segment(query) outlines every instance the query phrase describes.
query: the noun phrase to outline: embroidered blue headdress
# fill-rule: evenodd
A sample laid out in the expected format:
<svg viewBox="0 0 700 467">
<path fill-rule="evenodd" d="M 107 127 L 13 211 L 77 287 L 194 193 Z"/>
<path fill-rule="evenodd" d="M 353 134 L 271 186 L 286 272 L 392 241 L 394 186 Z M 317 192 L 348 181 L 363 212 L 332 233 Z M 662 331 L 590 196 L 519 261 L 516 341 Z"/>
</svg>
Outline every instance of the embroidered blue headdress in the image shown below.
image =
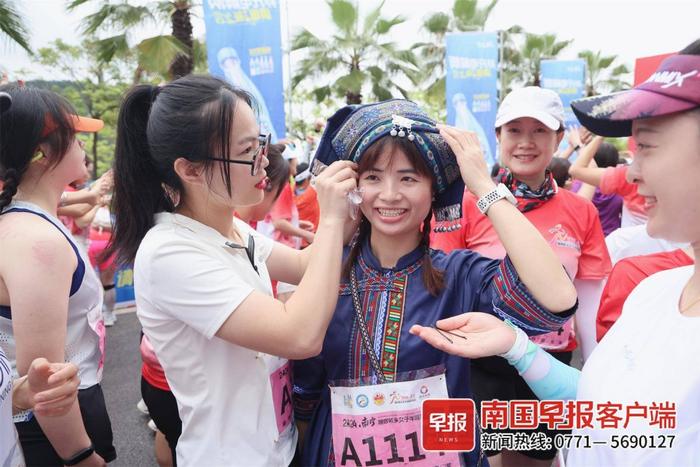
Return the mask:
<svg viewBox="0 0 700 467">
<path fill-rule="evenodd" d="M 433 210 L 436 222 L 435 231 L 446 231 L 458 229 L 462 213 L 461 204 L 464 191 L 464 186 L 455 156 L 448 144 L 439 134 L 436 124 L 418 105 L 410 101 L 400 98 L 372 104 L 346 106 L 337 111 L 328 121 L 311 166 L 311 172 L 317 176 L 325 167 L 338 160 L 351 160 L 358 163 L 368 148 L 379 139 L 386 136 L 406 138 L 416 146 L 434 176 L 434 193 Z"/>
</svg>

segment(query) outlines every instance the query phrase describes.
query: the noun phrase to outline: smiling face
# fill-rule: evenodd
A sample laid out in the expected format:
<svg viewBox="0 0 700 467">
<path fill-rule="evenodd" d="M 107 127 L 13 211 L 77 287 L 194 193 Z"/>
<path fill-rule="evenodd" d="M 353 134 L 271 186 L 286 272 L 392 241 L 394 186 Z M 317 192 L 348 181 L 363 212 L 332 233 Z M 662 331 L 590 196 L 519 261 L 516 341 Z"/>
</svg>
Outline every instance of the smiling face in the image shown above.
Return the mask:
<svg viewBox="0 0 700 467">
<path fill-rule="evenodd" d="M 552 130 L 538 120 L 530 117 L 521 117 L 504 124 L 497 130 L 497 138 L 499 142 L 500 152 L 502 162 L 513 174 L 517 179 L 526 183 L 530 188 L 537 189 L 543 183 L 545 171 L 551 160 L 563 136 L 563 132 L 559 132 Z"/>
<path fill-rule="evenodd" d="M 700 109 L 666 116 L 633 121 L 633 135 L 638 148 L 628 172 L 628 179 L 637 183 L 639 194 L 645 197 L 648 217 L 647 231 L 652 237 L 661 238 L 679 242 L 696 242 L 700 241 L 700 165 Z"/>
<path fill-rule="evenodd" d="M 366 155 L 370 160 L 363 159 L 360 167 L 359 186 L 363 191 L 362 212 L 372 226 L 371 232 L 373 243 L 380 239 L 387 240 L 388 244 L 417 246 L 420 239 L 420 229 L 431 208 L 432 196 L 432 180 L 425 167 L 418 168 L 401 148 L 395 145 L 385 144 L 383 150 L 373 157 Z"/>
</svg>

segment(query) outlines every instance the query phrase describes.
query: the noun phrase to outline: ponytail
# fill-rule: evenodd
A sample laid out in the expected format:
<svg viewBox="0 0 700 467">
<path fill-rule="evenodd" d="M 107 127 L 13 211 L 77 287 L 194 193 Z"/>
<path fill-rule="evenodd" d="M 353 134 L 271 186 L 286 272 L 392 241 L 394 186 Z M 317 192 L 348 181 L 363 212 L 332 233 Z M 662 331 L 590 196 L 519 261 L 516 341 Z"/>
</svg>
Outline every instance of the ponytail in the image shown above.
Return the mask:
<svg viewBox="0 0 700 467">
<path fill-rule="evenodd" d="M 148 119 L 156 88 L 150 85 L 138 85 L 127 94 L 121 106 L 118 118 L 114 170 L 114 191 L 111 210 L 115 217 L 113 233 L 106 255 L 117 253 L 120 263 L 126 264 L 133 262 L 140 242 L 154 223 L 154 215 L 163 210 L 172 211 L 175 207 L 163 188 L 163 183 L 150 153 L 147 134 Z"/>
<path fill-rule="evenodd" d="M 12 199 L 16 194 L 19 183 L 19 176 L 18 172 L 14 169 L 8 169 L 4 175 L 4 183 L 2 191 L 0 191 L 0 213 L 8 205 L 9 205 Z"/>
<path fill-rule="evenodd" d="M 231 146 L 231 131 L 237 102 L 241 100 L 252 106 L 253 101 L 249 94 L 219 79 L 209 76 L 188 75 L 161 87 L 138 85 L 128 92 L 121 106 L 118 119 L 115 158 L 115 189 L 112 209 L 115 216 L 114 233 L 106 254 L 116 253 L 121 264 L 133 262 L 142 239 L 154 223 L 154 214 L 164 211 L 171 212 L 175 210 L 174 200 L 184 196 L 183 185 L 174 168 L 175 161 L 180 158 L 199 163 L 213 175 L 211 156 L 229 155 Z M 221 176 L 230 196 L 231 188 L 229 163 L 217 162 L 221 168 Z"/>
<path fill-rule="evenodd" d="M 371 224 L 363 215 L 359 227 L 359 231 L 355 240 L 352 244 L 351 248 L 342 269 L 342 278 L 349 281 L 350 279 L 350 273 L 358 259 L 362 243 L 369 235 L 371 231 Z"/>
</svg>

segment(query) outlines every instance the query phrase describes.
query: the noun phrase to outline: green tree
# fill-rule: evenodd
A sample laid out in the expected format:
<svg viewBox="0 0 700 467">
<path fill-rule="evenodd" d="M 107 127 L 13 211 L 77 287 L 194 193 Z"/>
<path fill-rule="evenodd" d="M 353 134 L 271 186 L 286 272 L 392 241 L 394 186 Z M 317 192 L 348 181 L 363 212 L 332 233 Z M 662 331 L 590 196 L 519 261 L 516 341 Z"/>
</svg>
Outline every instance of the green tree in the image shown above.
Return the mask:
<svg viewBox="0 0 700 467">
<path fill-rule="evenodd" d="M 429 34 L 430 40 L 426 42 L 413 44 L 413 48 L 418 49 L 421 63 L 419 81 L 423 83 L 422 91 L 418 93 L 429 106 L 435 108 L 445 108 L 446 80 L 445 60 L 446 54 L 445 37 L 448 33 L 458 31 L 462 32 L 483 31 L 487 19 L 499 0 L 492 0 L 485 6 L 479 7 L 478 0 L 455 0 L 451 15 L 441 12 L 432 14 L 424 20 L 422 27 Z"/>
<path fill-rule="evenodd" d="M 16 43 L 29 53 L 33 53 L 29 45 L 29 33 L 23 19 L 16 9 L 13 0 L 0 0 L 0 32 L 10 40 Z"/>
<path fill-rule="evenodd" d="M 501 94 L 501 99 L 510 92 L 513 88 L 521 86 L 540 86 L 541 62 L 546 59 L 554 59 L 574 41 L 572 40 L 558 40 L 555 34 L 536 34 L 525 32 L 520 26 L 514 26 L 503 32 L 501 37 L 502 41 L 501 50 L 502 58 L 500 66 L 501 76 L 500 80 Z"/>
<path fill-rule="evenodd" d="M 407 78 L 411 83 L 415 83 L 417 71 L 416 60 L 412 50 L 400 50 L 396 44 L 387 39 L 393 27 L 404 22 L 405 18 L 401 16 L 386 18 L 381 16 L 383 1 L 362 19 L 357 6 L 347 0 L 327 0 L 331 13 L 332 21 L 338 31 L 329 39 L 321 39 L 304 28 L 293 37 L 291 51 L 305 50 L 306 56 L 300 61 L 292 80 L 292 88 L 303 82 L 314 82 L 313 94 L 317 102 L 321 102 L 333 94 L 345 98 L 348 104 L 358 104 L 362 102 L 363 92 L 370 88 L 373 99 L 382 100 L 392 98 L 392 90 L 398 90 L 404 97 L 408 97 L 408 91 L 399 85 L 394 78 L 401 76 Z"/>
<path fill-rule="evenodd" d="M 615 55 L 604 56 L 601 51 L 594 52 L 590 50 L 584 50 L 578 53 L 579 58 L 585 59 L 586 65 L 586 96 L 592 96 L 597 95 L 601 91 L 606 93 L 616 91 L 630 87 L 630 83 L 623 78 L 631 72 L 625 64 L 620 64 L 613 67 L 613 64 L 618 57 Z"/>
<path fill-rule="evenodd" d="M 573 40 L 558 41 L 555 34 L 541 34 L 525 33 L 525 40 L 520 52 L 521 60 L 521 78 L 527 85 L 540 86 L 541 62 L 545 59 L 553 59 L 557 57 L 559 53 L 571 44 Z"/>
<path fill-rule="evenodd" d="M 173 79 L 193 71 L 193 57 L 194 49 L 190 11 L 194 4 L 188 0 L 158 1 L 146 6 L 131 5 L 127 0 L 92 0 L 99 5 L 96 12 L 85 17 L 82 23 L 82 32 L 87 38 L 99 33 L 114 34 L 96 42 L 99 61 L 109 63 L 114 57 L 124 57 L 133 53 L 130 32 L 146 24 L 171 24 L 172 35 L 159 35 L 147 38 L 135 45 L 138 65 L 134 77 L 134 82 L 141 81 L 145 72 L 156 73 L 168 79 Z M 72 0 L 67 7 L 70 12 L 91 0 Z"/>
<path fill-rule="evenodd" d="M 86 40 L 78 46 L 68 44 L 59 39 L 37 51 L 38 60 L 43 65 L 48 66 L 71 79 L 66 83 L 54 83 L 47 87 L 64 96 L 73 104 L 81 115 L 102 119 L 105 123 L 105 128 L 99 132 L 90 135 L 89 152 L 94 165 L 94 176 L 105 171 L 111 164 L 114 152 L 116 122 L 119 103 L 122 95 L 128 86 L 123 72 L 130 67 L 115 60 L 111 64 L 106 64 L 96 59 L 95 52 L 98 46 L 95 41 Z"/>
</svg>

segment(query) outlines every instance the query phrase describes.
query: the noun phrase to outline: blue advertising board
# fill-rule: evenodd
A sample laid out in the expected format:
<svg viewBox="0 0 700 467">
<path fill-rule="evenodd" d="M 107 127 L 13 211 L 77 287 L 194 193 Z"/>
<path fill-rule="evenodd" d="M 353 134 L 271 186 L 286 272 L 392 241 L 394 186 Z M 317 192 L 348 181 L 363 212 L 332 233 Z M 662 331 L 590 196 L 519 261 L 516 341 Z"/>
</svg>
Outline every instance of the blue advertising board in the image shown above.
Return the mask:
<svg viewBox="0 0 700 467">
<path fill-rule="evenodd" d="M 563 103 L 565 114 L 565 127 L 580 126 L 569 104 L 574 100 L 585 96 L 585 76 L 586 68 L 585 61 L 581 59 L 575 60 L 542 60 L 541 64 L 540 81 L 541 87 L 553 90 L 558 93 Z M 568 143 L 565 138 L 561 142 L 560 148 L 566 147 Z"/>
<path fill-rule="evenodd" d="M 489 32 L 475 32 L 471 33 L 448 34 L 446 38 L 446 79 L 447 123 L 476 133 L 480 141 L 487 164 L 491 166 L 498 161 L 494 126 L 498 103 L 498 93 L 497 89 L 498 79 L 499 49 L 498 34 Z"/>
<path fill-rule="evenodd" d="M 232 84 L 248 91 L 255 98 L 262 133 L 271 133 L 273 141 L 285 137 L 285 124 L 282 63 L 280 9 L 279 0 L 203 0 L 209 70 L 211 74 L 225 79 Z"/>
</svg>

